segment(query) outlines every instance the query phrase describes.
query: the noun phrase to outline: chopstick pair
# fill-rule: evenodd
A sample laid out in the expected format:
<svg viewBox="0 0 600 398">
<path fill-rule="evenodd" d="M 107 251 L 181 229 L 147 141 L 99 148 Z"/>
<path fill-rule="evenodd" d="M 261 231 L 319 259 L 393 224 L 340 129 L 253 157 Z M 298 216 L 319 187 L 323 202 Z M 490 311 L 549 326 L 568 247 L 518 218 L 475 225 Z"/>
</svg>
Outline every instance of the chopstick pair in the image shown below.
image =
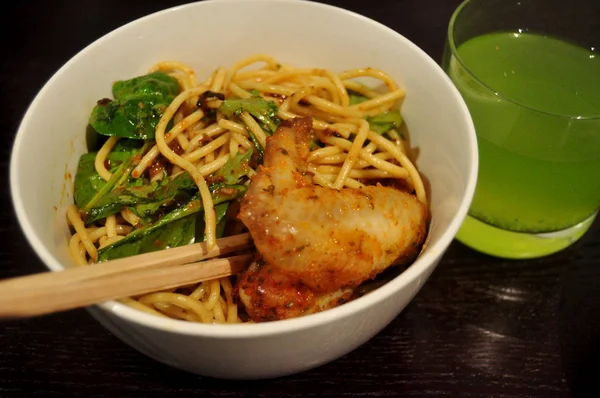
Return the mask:
<svg viewBox="0 0 600 398">
<path fill-rule="evenodd" d="M 250 234 L 246 233 L 218 239 L 214 248 L 209 251 L 205 242 L 148 253 L 91 265 L 71 268 L 58 272 L 47 272 L 0 281 L 0 318 L 17 318 L 34 316 L 88 306 L 109 300 L 138 295 L 227 276 L 241 272 L 251 261 L 254 254 L 244 253 L 222 258 L 214 258 L 227 254 L 240 252 L 253 246 Z"/>
</svg>

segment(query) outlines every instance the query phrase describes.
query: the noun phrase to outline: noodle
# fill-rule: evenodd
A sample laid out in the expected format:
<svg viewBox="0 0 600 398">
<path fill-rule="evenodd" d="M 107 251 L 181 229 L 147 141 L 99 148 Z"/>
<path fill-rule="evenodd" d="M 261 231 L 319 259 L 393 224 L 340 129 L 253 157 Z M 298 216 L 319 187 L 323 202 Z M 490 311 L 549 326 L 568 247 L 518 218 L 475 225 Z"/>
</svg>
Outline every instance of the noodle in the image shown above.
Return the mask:
<svg viewBox="0 0 600 398">
<path fill-rule="evenodd" d="M 112 175 L 105 167 L 106 158 L 112 150 L 117 143 L 119 139 L 118 137 L 110 137 L 105 143 L 99 151 L 96 157 L 94 165 L 97 172 L 105 181 L 109 181 Z"/>
<path fill-rule="evenodd" d="M 343 186 L 345 181 L 348 177 L 350 172 L 363 145 L 366 139 L 369 132 L 369 123 L 365 120 L 359 120 L 360 128 L 358 133 L 354 140 L 342 167 L 333 185 L 334 188 L 339 189 Z"/>
<path fill-rule="evenodd" d="M 247 109 L 228 116 L 221 109 L 222 104 L 233 98 L 244 100 L 258 96 L 277 104 L 276 116 L 284 121 L 300 116 L 311 116 L 318 144 L 310 153 L 308 167 L 316 184 L 337 189 L 344 187 L 358 188 L 395 179 L 403 180 L 421 202 L 426 204 L 426 193 L 420 175 L 406 152 L 407 144 L 396 125 L 383 132 L 374 130 L 368 118 L 396 109 L 406 94 L 389 75 L 377 69 L 363 68 L 336 73 L 330 70 L 314 68 L 296 68 L 281 64 L 271 56 L 258 54 L 239 61 L 229 68 L 219 67 L 200 83 L 193 68 L 180 62 L 164 60 L 149 68 L 148 72 L 163 72 L 176 79 L 181 91 L 166 107 L 156 127 L 153 145 L 136 159 L 131 167 L 131 178 L 144 179 L 158 185 L 186 172 L 195 184 L 203 208 L 204 236 L 210 249 L 218 237 L 218 221 L 209 181 L 211 176 L 223 168 L 229 160 L 256 150 L 263 151 L 272 132 Z M 121 299 L 122 303 L 151 314 L 194 322 L 215 323 L 235 323 L 247 321 L 235 303 L 232 282 L 228 277 L 179 288 Z M 86 226 L 86 213 L 73 204 L 67 211 L 68 222 L 72 229 L 69 250 L 76 264 L 83 265 L 99 261 L 99 254 L 149 222 L 132 206 L 127 206 Z M 108 160 L 120 141 L 119 137 L 110 137 L 96 153 L 93 170 L 108 184 L 114 172 Z M 385 86 L 385 93 L 359 82 L 364 78 L 376 79 Z M 361 102 L 352 101 L 355 94 L 363 97 Z M 241 232 L 240 226 L 236 225 L 230 231 Z M 252 176 L 256 170 L 248 170 L 247 177 Z M 210 94 L 202 105 L 202 98 Z"/>
</svg>

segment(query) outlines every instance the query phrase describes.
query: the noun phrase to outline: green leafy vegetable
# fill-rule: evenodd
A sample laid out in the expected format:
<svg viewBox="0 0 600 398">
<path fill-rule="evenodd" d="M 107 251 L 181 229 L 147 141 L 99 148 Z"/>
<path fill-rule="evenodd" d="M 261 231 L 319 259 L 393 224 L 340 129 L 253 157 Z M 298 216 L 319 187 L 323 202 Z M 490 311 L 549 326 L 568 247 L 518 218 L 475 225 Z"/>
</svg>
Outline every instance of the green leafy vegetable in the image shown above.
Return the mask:
<svg viewBox="0 0 600 398">
<path fill-rule="evenodd" d="M 97 132 L 89 123 L 86 127 L 86 142 L 87 152 L 94 152 L 98 151 L 109 138 L 108 136 L 102 135 Z"/>
<path fill-rule="evenodd" d="M 192 178 L 186 173 L 181 173 L 171 180 L 167 178 L 161 182 L 157 182 L 145 185 L 133 186 L 126 185 L 118 187 L 109 192 L 98 200 L 94 206 L 88 212 L 89 217 L 94 220 L 106 217 L 108 215 L 113 214 L 128 206 L 140 217 L 145 218 L 150 217 L 162 207 L 166 206 L 174 202 L 183 202 L 188 200 L 198 188 Z"/>
<path fill-rule="evenodd" d="M 192 243 L 196 234 L 195 227 L 195 219 L 189 216 L 203 212 L 202 200 L 198 192 L 184 205 L 173 210 L 152 224 L 133 230 L 124 238 L 110 245 L 99 250 L 99 261 L 104 261 L 162 249 Z M 212 189 L 212 197 L 216 208 L 221 204 L 243 196 L 246 190 L 246 186 L 236 185 L 227 186 L 220 184 Z M 224 217 L 226 209 L 216 213 Z M 184 223 L 185 218 L 190 220 Z M 222 221 L 217 218 L 217 222 Z"/>
<path fill-rule="evenodd" d="M 266 100 L 259 96 L 254 96 L 247 99 L 228 99 L 224 101 L 219 108 L 219 111 L 227 117 L 238 116 L 243 112 L 246 111 L 255 118 L 256 118 L 263 129 L 272 134 L 277 130 L 281 122 L 277 116 L 278 108 L 275 102 Z"/>
<path fill-rule="evenodd" d="M 355 105 L 366 101 L 370 99 L 369 98 L 357 92 L 348 89 L 348 93 L 351 107 L 353 105 Z"/>
<path fill-rule="evenodd" d="M 231 202 L 227 201 L 214 206 L 217 224 L 216 227 L 216 237 L 219 238 L 223 237 L 223 236 L 227 222 L 227 213 L 229 206 Z M 197 215 L 197 220 L 195 228 L 196 232 L 195 242 L 205 241 L 205 221 L 202 213 Z"/>
<path fill-rule="evenodd" d="M 112 150 L 107 156 L 107 159 L 112 161 L 121 159 L 123 160 L 135 154 L 144 144 L 144 142 L 136 139 L 131 139 L 121 138 L 117 143 Z"/>
<path fill-rule="evenodd" d="M 115 189 L 113 197 L 115 200 L 127 205 L 136 205 L 130 209 L 140 217 L 145 218 L 153 215 L 160 209 L 172 203 L 182 203 L 188 200 L 197 189 L 197 186 L 188 173 L 181 173 L 172 179 L 156 188 L 148 190 L 147 186 L 137 188 L 125 188 L 120 191 Z M 213 179 L 220 183 L 212 185 L 211 190 L 214 191 L 218 188 L 238 184 L 243 176 L 247 176 L 251 170 L 249 163 L 250 158 L 252 154 L 252 150 L 245 153 L 239 153 L 228 160 L 223 167 L 212 175 Z"/>
<path fill-rule="evenodd" d="M 142 178 L 129 180 L 122 184 L 113 183 L 113 179 L 107 183 L 97 173 L 94 166 L 96 153 L 89 153 L 83 155 L 80 159 L 78 170 L 76 175 L 74 193 L 76 205 L 86 213 L 85 220 L 87 224 L 118 212 L 125 207 L 130 207 L 135 214 L 143 218 L 151 216 L 162 207 L 174 202 L 186 202 L 198 188 L 192 178 L 186 173 L 182 173 L 171 179 L 167 177 L 162 181 L 144 185 Z M 134 150 L 118 150 L 125 149 L 129 146 L 125 143 L 120 148 L 116 147 L 114 151 L 106 158 L 112 161 L 129 163 L 128 160 L 134 158 L 135 154 Z M 123 170 L 128 175 L 133 167 L 129 167 L 127 172 Z"/>
<path fill-rule="evenodd" d="M 114 244 L 99 251 L 99 261 L 106 261 L 138 254 L 160 250 L 172 247 L 176 247 L 194 243 L 195 239 L 195 229 L 196 219 L 194 214 L 189 216 L 174 220 L 170 224 L 165 227 L 148 230 L 145 234 L 137 236 L 137 239 L 131 239 L 123 238 L 120 242 L 124 242 L 119 245 Z"/>
<path fill-rule="evenodd" d="M 242 177 L 248 175 L 252 168 L 248 165 L 253 152 L 252 150 L 249 150 L 245 153 L 239 153 L 234 156 L 229 158 L 228 160 L 218 171 L 213 174 L 213 177 L 218 180 L 230 185 L 237 184 Z"/>
<path fill-rule="evenodd" d="M 115 167 L 111 167 L 112 176 L 109 181 L 104 181 L 96 172 L 94 165 L 96 153 L 89 153 L 82 155 L 79 161 L 74 184 L 74 193 L 75 203 L 80 210 L 84 213 L 84 221 L 87 224 L 117 212 L 123 207 L 116 202 L 107 200 L 103 198 L 110 194 L 114 188 L 123 186 L 129 178 L 131 172 L 135 166 L 134 162 L 135 158 L 145 153 L 150 144 L 147 142 L 137 149 L 133 148 L 128 149 L 123 145 L 112 152 L 107 156 L 107 160 L 114 163 Z"/>
<path fill-rule="evenodd" d="M 216 232 L 216 238 L 222 238 L 225 232 L 226 226 L 228 221 L 226 216 L 228 211 L 230 202 L 225 202 L 215 207 L 217 221 Z"/>
<path fill-rule="evenodd" d="M 257 164 L 262 164 L 263 162 L 264 153 L 264 149 L 252 132 L 248 131 L 249 137 L 253 145 L 257 152 Z"/>
<path fill-rule="evenodd" d="M 156 72 L 127 80 L 114 82 L 112 89 L 114 100 L 106 99 L 100 100 L 94 108 L 90 116 L 90 124 L 100 135 L 115 136 L 138 139 L 150 139 L 154 138 L 156 126 L 166 108 L 180 91 L 179 83 L 176 79 L 162 72 Z"/>
<path fill-rule="evenodd" d="M 131 209 L 138 217 L 145 218 L 149 217 L 155 214 L 159 209 L 164 208 L 174 203 L 181 203 L 190 199 L 193 193 L 197 191 L 197 186 L 191 177 L 186 173 L 181 173 L 171 179 L 165 178 L 161 183 L 150 185 L 151 189 L 145 196 L 135 195 L 138 193 L 134 188 L 128 190 L 135 200 L 128 205 L 134 205 Z M 138 192 L 144 193 L 142 189 Z"/>
<path fill-rule="evenodd" d="M 399 111 L 393 110 L 394 111 L 389 111 L 370 117 L 365 118 L 369 123 L 371 130 L 383 135 L 393 129 L 399 129 L 403 121 Z M 367 101 L 369 98 L 361 94 L 351 90 L 348 90 L 349 97 L 351 106 Z"/>
<path fill-rule="evenodd" d="M 95 167 L 95 159 L 97 152 L 87 153 L 80 157 L 74 183 L 74 201 L 78 208 L 81 208 L 87 204 L 105 184 L 104 179 L 97 174 Z"/>
<path fill-rule="evenodd" d="M 376 132 L 380 134 L 384 134 L 388 132 L 393 129 L 399 129 L 403 121 L 399 111 L 394 110 L 392 111 L 387 111 L 383 113 L 376 115 L 372 117 L 367 117 L 366 119 L 369 123 L 371 130 Z"/>
<path fill-rule="evenodd" d="M 120 100 L 142 96 L 146 98 L 150 98 L 161 99 L 170 96 L 176 96 L 180 90 L 178 80 L 162 72 L 155 72 L 126 80 L 117 81 L 113 85 L 112 90 L 115 100 Z"/>
<path fill-rule="evenodd" d="M 107 183 L 104 179 L 99 176 L 95 168 L 95 159 L 98 152 L 91 152 L 81 156 L 79 161 L 74 184 L 74 194 L 75 204 L 81 209 L 87 206 L 104 187 Z M 125 161 L 133 157 L 137 152 L 141 150 L 138 140 L 135 145 L 126 142 L 119 142 L 110 154 L 106 158 L 110 166 L 109 168 L 113 174 L 118 171 L 120 165 Z M 120 140 L 124 141 L 130 140 Z"/>
</svg>

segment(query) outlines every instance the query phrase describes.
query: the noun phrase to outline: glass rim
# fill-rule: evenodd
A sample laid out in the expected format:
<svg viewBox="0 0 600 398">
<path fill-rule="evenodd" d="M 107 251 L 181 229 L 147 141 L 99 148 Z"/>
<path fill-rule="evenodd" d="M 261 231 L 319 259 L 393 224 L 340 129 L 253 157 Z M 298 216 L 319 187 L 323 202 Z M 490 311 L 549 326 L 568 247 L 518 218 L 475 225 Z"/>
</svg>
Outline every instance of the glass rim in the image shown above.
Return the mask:
<svg viewBox="0 0 600 398">
<path fill-rule="evenodd" d="M 538 113 L 566 119 L 581 120 L 596 120 L 600 119 L 600 113 L 585 116 L 577 115 L 564 114 L 545 111 L 525 104 L 506 95 L 493 88 L 481 80 L 466 64 L 457 51 L 456 45 L 453 34 L 456 20 L 466 6 L 471 3 L 478 0 L 463 0 L 459 6 L 455 10 L 452 15 L 448 26 L 447 39 L 451 53 L 454 58 L 470 77 L 487 90 L 494 94 L 498 98 L 525 109 Z"/>
</svg>

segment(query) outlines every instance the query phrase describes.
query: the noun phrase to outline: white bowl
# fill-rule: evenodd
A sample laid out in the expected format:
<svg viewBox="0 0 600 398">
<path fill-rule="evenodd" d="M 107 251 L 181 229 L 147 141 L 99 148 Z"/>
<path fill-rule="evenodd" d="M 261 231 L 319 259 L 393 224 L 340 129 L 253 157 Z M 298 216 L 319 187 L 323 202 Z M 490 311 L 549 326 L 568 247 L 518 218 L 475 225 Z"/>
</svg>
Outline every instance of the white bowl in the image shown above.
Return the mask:
<svg viewBox="0 0 600 398">
<path fill-rule="evenodd" d="M 267 53 L 288 64 L 327 68 L 338 71 L 359 67 L 371 66 L 387 71 L 408 93 L 401 111 L 410 131 L 412 145 L 420 149 L 417 166 L 430 183 L 432 220 L 427 247 L 419 259 L 402 274 L 368 295 L 333 309 L 296 319 L 258 324 L 224 325 L 198 324 L 155 317 L 113 301 L 90 307 L 89 311 L 101 324 L 129 345 L 158 361 L 198 374 L 222 378 L 248 379 L 273 377 L 299 372 L 332 361 L 361 345 L 381 330 L 402 311 L 424 284 L 454 237 L 465 216 L 473 196 L 478 165 L 476 138 L 470 115 L 461 97 L 443 71 L 427 54 L 401 35 L 378 23 L 346 10 L 308 1 L 240 0 L 217 1 L 213 0 L 168 9 L 134 21 L 104 36 L 77 54 L 50 79 L 31 104 L 21 123 L 14 144 L 10 168 L 11 193 L 18 219 L 28 240 L 45 265 L 52 271 L 59 271 L 73 264 L 67 248 L 69 234 L 65 220 L 66 207 L 72 202 L 72 179 L 79 156 L 85 152 L 85 129 L 90 111 L 98 99 L 109 96 L 112 82 L 146 72 L 148 67 L 161 60 L 175 59 L 193 66 L 200 76 L 205 76 L 219 65 L 229 66 L 235 61 L 255 53 Z"/>
</svg>

